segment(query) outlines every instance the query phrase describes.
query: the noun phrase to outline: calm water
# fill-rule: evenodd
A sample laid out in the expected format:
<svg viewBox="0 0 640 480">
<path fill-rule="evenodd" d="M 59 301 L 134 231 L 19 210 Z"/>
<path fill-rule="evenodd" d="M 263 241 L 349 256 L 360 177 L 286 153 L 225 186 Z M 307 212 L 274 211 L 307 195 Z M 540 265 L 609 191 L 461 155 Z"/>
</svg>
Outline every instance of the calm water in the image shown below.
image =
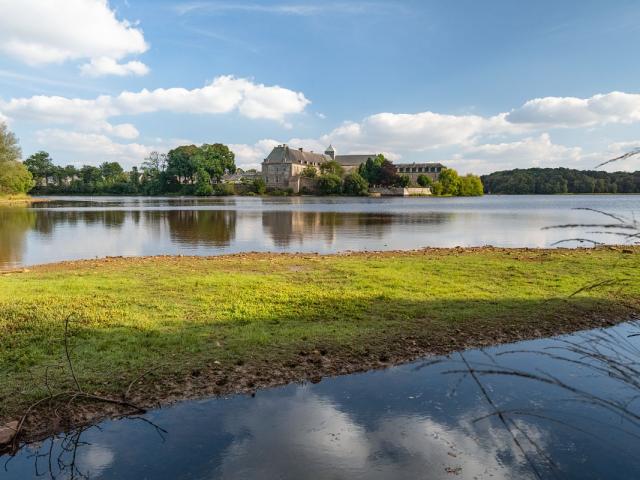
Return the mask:
<svg viewBox="0 0 640 480">
<path fill-rule="evenodd" d="M 65 260 L 125 255 L 185 254 L 208 255 L 242 251 L 333 252 L 348 250 L 410 249 L 428 246 L 550 246 L 554 241 L 585 235 L 584 230 L 541 230 L 548 225 L 602 222 L 607 217 L 575 208 L 592 208 L 627 216 L 640 212 L 640 196 L 624 196 L 487 196 L 480 198 L 401 198 L 378 199 L 336 198 L 220 198 L 216 199 L 121 197 L 60 197 L 49 203 L 36 205 L 32 208 L 0 208 L 0 269 Z M 590 238 L 612 243 L 621 243 L 620 237 L 588 234 Z"/>
<path fill-rule="evenodd" d="M 126 479 L 420 479 L 503 479 L 554 478 L 615 480 L 640 478 L 640 387 L 637 382 L 640 351 L 640 324 L 627 323 L 610 329 L 436 357 L 387 370 L 327 379 L 316 385 L 304 384 L 258 391 L 255 397 L 241 396 L 185 403 L 149 413 L 141 418 L 107 421 L 94 428 L 57 437 L 24 449 L 1 470 L 6 457 L 0 459 L 1 479 L 56 478 Z"/>
</svg>

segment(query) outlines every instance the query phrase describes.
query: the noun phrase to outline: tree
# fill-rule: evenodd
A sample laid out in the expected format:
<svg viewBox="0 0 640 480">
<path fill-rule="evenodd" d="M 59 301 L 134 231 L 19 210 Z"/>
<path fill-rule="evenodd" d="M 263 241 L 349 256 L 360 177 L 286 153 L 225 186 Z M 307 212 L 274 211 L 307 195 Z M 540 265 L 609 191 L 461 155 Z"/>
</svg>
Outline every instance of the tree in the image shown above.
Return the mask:
<svg viewBox="0 0 640 480">
<path fill-rule="evenodd" d="M 201 153 L 200 149 L 194 145 L 183 145 L 175 148 L 169 151 L 166 158 L 167 162 L 166 170 L 168 176 L 176 178 L 178 185 L 186 182 L 190 183 L 194 183 L 197 170 L 200 166 L 196 160 L 197 156 Z M 207 168 L 201 167 L 205 170 Z"/>
<path fill-rule="evenodd" d="M 423 174 L 419 174 L 417 178 L 417 182 L 419 186 L 426 188 L 426 187 L 430 187 L 433 183 L 432 179 L 428 176 Z"/>
<path fill-rule="evenodd" d="M 346 195 L 363 196 L 368 195 L 369 183 L 357 172 L 353 172 L 346 175 L 344 179 L 343 188 L 343 193 L 348 194 Z"/>
<path fill-rule="evenodd" d="M 55 169 L 56 169 L 50 156 L 46 151 L 40 151 L 34 154 L 33 154 L 25 160 L 24 164 L 31 173 L 37 185 L 41 185 L 46 186 L 50 177 L 54 176 Z"/>
<path fill-rule="evenodd" d="M 318 182 L 318 189 L 322 195 L 336 195 L 341 193 L 342 187 L 342 179 L 337 175 L 333 173 L 328 173 L 320 176 Z"/>
<path fill-rule="evenodd" d="M 107 184 L 113 184 L 123 180 L 123 176 L 124 170 L 118 162 L 104 162 L 99 167 L 102 178 Z"/>
<path fill-rule="evenodd" d="M 7 194 L 19 194 L 26 193 L 32 188 L 34 184 L 32 175 L 20 160 L 21 156 L 21 151 L 17 139 L 13 133 L 9 131 L 4 123 L 0 122 L 0 195 Z"/>
<path fill-rule="evenodd" d="M 221 180 L 222 176 L 228 173 L 232 173 L 236 171 L 235 160 L 235 154 L 225 145 L 218 143 L 213 144 L 203 144 L 199 149 L 199 153 L 196 158 L 198 168 L 204 168 L 217 183 Z"/>
<path fill-rule="evenodd" d="M 360 165 L 358 169 L 358 173 L 371 185 L 375 186 L 380 185 L 380 178 L 381 168 L 382 164 L 385 160 L 384 156 L 380 154 L 373 158 L 368 158 L 366 162 Z"/>
<path fill-rule="evenodd" d="M 330 161 L 324 162 L 320 164 L 320 170 L 322 174 L 332 174 L 341 177 L 344 175 L 344 169 L 335 159 Z"/>
<path fill-rule="evenodd" d="M 194 194 L 200 196 L 208 196 L 213 194 L 213 188 L 211 182 L 211 178 L 208 172 L 204 168 L 199 168 L 196 173 L 196 180 Z"/>
<path fill-rule="evenodd" d="M 459 195 L 460 191 L 460 187 L 461 183 L 460 178 L 456 170 L 448 168 L 444 168 L 441 172 L 438 179 L 438 182 L 440 186 L 440 191 L 439 195 L 448 195 L 455 196 Z"/>
<path fill-rule="evenodd" d="M 467 174 L 466 176 L 460 178 L 460 185 L 459 196 L 482 196 L 484 189 L 483 185 L 479 177 L 471 174 Z"/>
<path fill-rule="evenodd" d="M 310 165 L 308 165 L 302 170 L 301 175 L 302 177 L 311 178 L 315 178 L 317 175 L 317 170 L 314 166 Z"/>
</svg>

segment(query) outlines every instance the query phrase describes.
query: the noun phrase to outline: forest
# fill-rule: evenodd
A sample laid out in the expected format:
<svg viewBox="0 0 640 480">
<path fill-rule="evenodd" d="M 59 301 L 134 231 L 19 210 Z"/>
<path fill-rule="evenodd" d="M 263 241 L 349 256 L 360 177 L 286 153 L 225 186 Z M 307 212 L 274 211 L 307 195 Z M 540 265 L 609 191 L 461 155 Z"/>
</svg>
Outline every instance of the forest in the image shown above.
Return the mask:
<svg viewBox="0 0 640 480">
<path fill-rule="evenodd" d="M 481 177 L 485 193 L 492 194 L 580 194 L 603 193 L 640 193 L 640 171 L 632 172 L 609 172 L 594 170 L 587 171 L 564 168 L 530 168 L 528 169 L 518 169 L 495 172 Z"/>
</svg>

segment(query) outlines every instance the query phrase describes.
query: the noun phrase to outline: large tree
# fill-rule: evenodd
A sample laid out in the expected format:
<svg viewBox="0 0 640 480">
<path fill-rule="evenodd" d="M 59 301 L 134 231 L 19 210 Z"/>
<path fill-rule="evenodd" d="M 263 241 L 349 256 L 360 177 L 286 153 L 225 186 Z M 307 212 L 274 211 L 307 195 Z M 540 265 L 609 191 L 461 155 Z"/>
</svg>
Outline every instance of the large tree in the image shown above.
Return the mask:
<svg viewBox="0 0 640 480">
<path fill-rule="evenodd" d="M 48 178 L 53 177 L 56 169 L 50 156 L 46 151 L 40 151 L 33 154 L 25 160 L 24 164 L 31 173 L 37 185 L 46 185 L 48 182 Z"/>
<path fill-rule="evenodd" d="M 21 162 L 21 151 L 17 139 L 13 133 L 9 131 L 4 123 L 0 122 L 0 195 L 27 193 L 34 185 L 33 179 L 31 174 Z"/>
<path fill-rule="evenodd" d="M 223 175 L 228 173 L 232 173 L 236 171 L 235 160 L 235 154 L 225 145 L 218 143 L 213 144 L 203 144 L 199 149 L 200 151 L 197 157 L 198 167 L 204 169 L 215 181 L 219 182 Z"/>
</svg>

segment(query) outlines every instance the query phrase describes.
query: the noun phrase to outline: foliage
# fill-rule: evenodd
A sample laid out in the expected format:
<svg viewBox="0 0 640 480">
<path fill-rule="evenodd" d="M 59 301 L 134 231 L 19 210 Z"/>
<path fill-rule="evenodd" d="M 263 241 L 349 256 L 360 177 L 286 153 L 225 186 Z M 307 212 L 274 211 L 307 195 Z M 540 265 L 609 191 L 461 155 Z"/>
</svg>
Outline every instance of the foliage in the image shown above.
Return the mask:
<svg viewBox="0 0 640 480">
<path fill-rule="evenodd" d="M 434 186 L 434 193 L 437 195 L 443 195 L 456 196 L 460 194 L 461 181 L 457 171 L 453 169 L 445 168 L 440 173 L 438 180 Z"/>
<path fill-rule="evenodd" d="M 309 165 L 303 169 L 301 173 L 302 178 L 303 177 L 310 178 L 316 178 L 317 176 L 317 170 L 314 166 L 310 165 Z"/>
<path fill-rule="evenodd" d="M 321 194 L 326 195 L 337 195 L 341 193 L 342 189 L 342 181 L 341 177 L 336 174 L 332 173 L 327 173 L 321 175 L 318 179 L 318 189 Z"/>
<path fill-rule="evenodd" d="M 519 169 L 496 172 L 482 177 L 485 192 L 497 194 L 558 194 L 571 193 L 575 194 L 594 193 L 640 193 L 640 171 L 632 172 L 621 172 L 585 171 L 563 168 L 532 168 L 528 169 Z"/>
<path fill-rule="evenodd" d="M 471 174 L 467 174 L 466 176 L 460 178 L 460 183 L 459 196 L 482 196 L 484 192 L 483 185 L 480 177 Z"/>
<path fill-rule="evenodd" d="M 321 174 L 325 175 L 330 174 L 340 177 L 344 176 L 344 169 L 336 160 L 332 160 L 320 164 L 320 168 Z"/>
<path fill-rule="evenodd" d="M 264 195 L 266 192 L 266 183 L 263 177 L 259 176 L 253 180 L 253 192 L 259 195 Z"/>
<path fill-rule="evenodd" d="M 4 123 L 0 122 L 0 195 L 23 194 L 28 192 L 33 186 L 33 179 L 31 174 L 21 161 L 21 150 L 17 139 L 13 133 L 9 131 Z"/>
<path fill-rule="evenodd" d="M 367 159 L 367 161 L 359 166 L 358 173 L 372 186 L 382 186 L 386 187 L 393 186 L 401 186 L 405 181 L 397 174 L 395 166 L 381 154 L 380 154 L 375 157 Z"/>
<path fill-rule="evenodd" d="M 235 190 L 234 185 L 230 183 L 216 183 L 213 187 L 213 191 L 214 195 L 219 196 L 226 196 L 235 195 Z"/>
<path fill-rule="evenodd" d="M 309 351 L 321 345 L 330 356 L 349 351 L 352 361 L 376 357 L 395 344 L 429 345 L 437 352 L 485 342 L 487 338 L 499 339 L 532 336 L 535 330 L 548 334 L 591 326 L 594 318 L 621 319 L 640 306 L 640 254 L 623 255 L 608 249 L 527 251 L 484 250 L 395 253 L 391 255 L 359 254 L 344 256 L 247 255 L 209 258 L 146 258 L 112 259 L 36 267 L 27 272 L 0 276 L 0 397 L 0 420 L 17 419 L 27 406 L 48 393 L 43 380 L 47 366 L 60 363 L 65 317 L 72 315 L 74 369 L 85 390 L 110 394 L 125 391 L 131 380 L 159 365 L 139 391 L 178 391 L 177 380 L 193 381 L 192 371 L 213 364 L 224 372 L 244 362 L 249 371 L 300 363 L 300 350 Z M 570 295 L 595 278 L 607 278 L 614 269 L 626 283 Z M 58 368 L 49 368 L 49 387 L 63 389 L 70 386 L 68 373 Z"/>
<path fill-rule="evenodd" d="M 353 172 L 346 175 L 343 182 L 343 193 L 347 195 L 362 196 L 368 195 L 369 185 L 367 181 L 357 172 Z"/>
<path fill-rule="evenodd" d="M 81 194 L 133 194 L 156 195 L 169 193 L 182 194 L 209 195 L 216 193 L 213 183 L 219 183 L 224 174 L 236 171 L 234 154 L 227 146 L 218 143 L 199 146 L 191 145 L 183 145 L 170 150 L 166 155 L 153 152 L 145 159 L 140 169 L 133 167 L 127 173 L 118 162 L 105 162 L 98 167 L 86 165 L 78 169 L 73 166 L 62 167 L 54 165 L 53 161 L 47 152 L 41 151 L 30 156 L 24 163 L 37 181 L 35 193 Z M 219 189 L 217 194 L 227 194 L 228 189 Z"/>
<path fill-rule="evenodd" d="M 407 175 L 399 175 L 398 178 L 396 185 L 404 188 L 409 187 L 410 183 L 410 177 Z"/>
<path fill-rule="evenodd" d="M 208 172 L 205 169 L 201 168 L 196 172 L 196 178 L 195 189 L 194 194 L 200 196 L 211 196 L 214 192 L 213 187 L 211 183 L 211 178 Z"/>
<path fill-rule="evenodd" d="M 423 174 L 419 174 L 417 178 L 417 182 L 419 186 L 424 187 L 430 187 L 433 183 L 432 179 L 428 176 Z"/>
</svg>

